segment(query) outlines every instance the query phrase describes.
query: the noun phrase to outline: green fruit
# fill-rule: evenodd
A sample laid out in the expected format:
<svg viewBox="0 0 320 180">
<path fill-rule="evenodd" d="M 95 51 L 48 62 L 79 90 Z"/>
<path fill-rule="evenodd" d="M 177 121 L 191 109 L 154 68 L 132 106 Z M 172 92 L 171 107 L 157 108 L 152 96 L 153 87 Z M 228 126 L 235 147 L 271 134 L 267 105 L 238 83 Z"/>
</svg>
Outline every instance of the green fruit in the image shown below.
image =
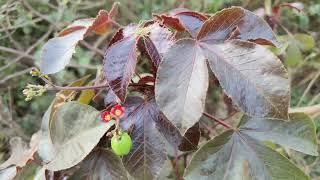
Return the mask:
<svg viewBox="0 0 320 180">
<path fill-rule="evenodd" d="M 132 146 L 132 141 L 130 136 L 126 132 L 119 135 L 114 135 L 111 140 L 111 146 L 115 154 L 117 154 L 119 156 L 127 155 L 130 151 Z"/>
</svg>

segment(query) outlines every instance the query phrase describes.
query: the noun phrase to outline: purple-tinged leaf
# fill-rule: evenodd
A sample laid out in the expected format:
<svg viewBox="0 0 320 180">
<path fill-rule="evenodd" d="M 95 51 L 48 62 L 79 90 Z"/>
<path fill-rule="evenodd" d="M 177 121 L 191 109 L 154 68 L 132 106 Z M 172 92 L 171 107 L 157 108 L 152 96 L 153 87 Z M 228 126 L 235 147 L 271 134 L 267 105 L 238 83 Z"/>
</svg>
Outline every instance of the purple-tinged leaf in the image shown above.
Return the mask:
<svg viewBox="0 0 320 180">
<path fill-rule="evenodd" d="M 195 37 L 202 26 L 204 21 L 207 20 L 208 17 L 198 12 L 191 11 L 187 9 L 178 9 L 174 11 L 169 15 L 162 14 L 160 15 L 154 15 L 155 19 L 160 23 L 168 27 L 174 28 L 178 31 L 183 31 L 185 30 L 189 32 L 192 37 Z"/>
<path fill-rule="evenodd" d="M 192 37 L 196 37 L 205 20 L 209 19 L 208 18 L 202 14 L 201 14 L 197 12 L 187 11 L 183 11 L 176 14 L 175 15 L 180 21 L 188 32 L 189 32 Z"/>
<path fill-rule="evenodd" d="M 228 96 L 230 96 L 234 103 L 240 107 L 243 111 L 252 116 L 257 117 L 273 117 L 285 119 L 288 119 L 288 110 L 290 94 L 289 87 L 288 74 L 279 59 L 264 47 L 253 43 L 239 40 L 233 40 L 220 44 L 214 44 L 209 41 L 200 44 L 205 55 L 209 62 L 210 67 Z"/>
<path fill-rule="evenodd" d="M 194 125 L 186 131 L 184 135 L 180 144 L 179 145 L 179 150 L 182 151 L 188 151 L 195 150 L 197 149 L 201 134 L 200 130 L 199 123 L 197 123 Z"/>
<path fill-rule="evenodd" d="M 204 109 L 205 98 L 208 85 L 208 74 L 207 65 L 205 61 L 205 57 L 203 56 L 200 48 L 196 45 L 196 41 L 189 39 L 184 39 L 177 41 L 165 55 L 158 71 L 155 93 L 157 102 L 161 110 L 171 122 L 180 129 L 185 130 L 194 125 L 201 116 Z"/>
<path fill-rule="evenodd" d="M 206 20 L 198 34 L 196 39 L 203 41 L 210 40 L 214 40 L 217 42 L 222 42 L 228 39 L 233 32 L 233 31 L 238 30 L 240 34 L 236 37 L 232 37 L 235 38 L 245 40 L 249 40 L 261 44 L 265 44 L 278 46 L 279 44 L 272 30 L 269 26 L 263 19 L 251 12 L 240 7 L 232 7 L 220 11 L 215 14 L 210 18 Z"/>
<path fill-rule="evenodd" d="M 97 148 L 90 153 L 79 165 L 80 165 L 80 170 L 75 173 L 79 177 L 81 177 L 81 179 L 96 180 L 102 179 L 115 180 L 126 180 L 128 179 L 126 170 L 125 169 L 121 161 L 120 157 L 113 153 L 111 150 L 103 148 Z"/>
<path fill-rule="evenodd" d="M 131 36 L 123 39 L 114 44 L 106 50 L 104 61 L 104 68 L 105 76 L 108 82 L 110 87 L 114 93 L 118 96 L 121 101 L 124 101 L 127 93 L 127 89 L 130 82 L 136 66 L 137 62 L 137 53 L 136 51 L 137 37 Z"/>
<path fill-rule="evenodd" d="M 155 121 L 157 121 L 159 111 L 156 104 L 155 104 L 154 100 L 149 101 L 136 97 L 132 98 L 128 98 L 124 105 L 126 109 L 126 113 L 124 117 L 120 120 L 120 125 L 122 129 L 127 130 L 133 127 L 133 129 L 130 134 L 132 139 L 133 143 L 132 149 L 128 155 L 124 156 L 123 161 L 124 165 L 128 171 L 134 178 L 139 179 L 155 179 L 160 172 L 163 165 L 166 159 L 166 154 L 165 143 L 164 139 L 157 129 Z"/>
</svg>

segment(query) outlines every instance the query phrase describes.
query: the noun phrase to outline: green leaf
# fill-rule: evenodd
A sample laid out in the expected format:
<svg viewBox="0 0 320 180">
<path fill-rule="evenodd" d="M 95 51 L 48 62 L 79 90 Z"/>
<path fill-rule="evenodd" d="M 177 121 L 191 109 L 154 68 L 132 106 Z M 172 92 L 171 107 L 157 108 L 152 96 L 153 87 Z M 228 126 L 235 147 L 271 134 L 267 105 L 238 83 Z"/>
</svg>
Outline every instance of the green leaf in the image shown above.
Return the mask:
<svg viewBox="0 0 320 180">
<path fill-rule="evenodd" d="M 241 133 L 245 134 L 257 140 L 261 141 L 265 141 L 267 140 L 280 145 L 287 148 L 302 152 L 306 154 L 317 156 L 318 155 L 317 148 L 316 129 L 313 120 L 309 116 L 304 113 L 296 112 L 298 113 L 290 113 L 290 121 L 288 122 L 282 120 L 270 118 L 255 118 L 244 116 L 241 121 L 243 124 L 239 128 Z"/>
<path fill-rule="evenodd" d="M 233 180 L 241 179 L 262 180 L 291 180 L 293 179 L 306 180 L 310 179 L 305 174 L 285 157 L 258 141 L 247 135 L 237 131 L 228 130 L 207 143 L 195 153 L 191 161 L 184 174 L 185 179 L 207 179 L 220 180 L 224 179 Z"/>
<path fill-rule="evenodd" d="M 76 91 L 66 90 L 62 90 L 57 93 L 55 98 L 45 113 L 42 119 L 41 128 L 41 135 L 38 149 L 38 153 L 41 158 L 43 162 L 47 163 L 51 161 L 54 157 L 54 149 L 50 135 L 50 131 L 49 131 L 51 124 L 53 115 L 56 110 L 56 108 L 60 106 L 66 102 L 72 100 L 77 93 Z M 69 84 L 68 86 L 73 86 L 71 87 L 79 86 L 83 85 L 87 81 L 90 76 L 91 75 L 87 75 Z"/>
<path fill-rule="evenodd" d="M 54 112 L 52 123 L 50 127 L 50 132 L 55 152 L 53 160 L 48 163 L 45 167 L 50 170 L 57 171 L 69 168 L 77 164 L 85 158 L 97 144 L 102 136 L 106 133 L 111 126 L 114 125 L 114 121 L 110 121 L 109 123 L 103 123 L 100 118 L 100 112 L 94 109 L 93 107 L 75 102 L 68 102 L 58 107 L 55 113 Z"/>
<path fill-rule="evenodd" d="M 302 60 L 302 55 L 300 50 L 296 44 L 290 44 L 287 49 L 285 54 L 284 61 L 285 64 L 290 67 L 294 67 L 299 64 Z"/>
<path fill-rule="evenodd" d="M 78 99 L 79 102 L 83 104 L 89 104 L 94 96 L 95 96 L 95 91 L 93 89 L 89 89 L 87 90 L 81 91 L 81 93 Z"/>
<path fill-rule="evenodd" d="M 305 34 L 297 33 L 299 34 L 295 34 L 294 37 L 298 44 L 297 44 L 302 51 L 306 51 L 310 50 L 315 46 L 315 42 L 312 36 L 308 35 L 309 34 Z"/>
</svg>

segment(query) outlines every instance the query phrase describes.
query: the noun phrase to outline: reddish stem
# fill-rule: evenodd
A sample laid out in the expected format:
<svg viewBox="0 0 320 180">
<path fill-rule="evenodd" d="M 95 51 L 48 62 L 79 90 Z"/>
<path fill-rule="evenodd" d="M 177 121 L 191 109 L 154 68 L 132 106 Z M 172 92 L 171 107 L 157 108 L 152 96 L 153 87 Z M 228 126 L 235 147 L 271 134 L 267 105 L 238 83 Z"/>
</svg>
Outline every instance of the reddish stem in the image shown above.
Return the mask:
<svg viewBox="0 0 320 180">
<path fill-rule="evenodd" d="M 219 119 L 208 113 L 204 112 L 203 111 L 203 115 L 213 120 L 223 126 L 229 129 L 234 129 L 232 126 Z"/>
</svg>

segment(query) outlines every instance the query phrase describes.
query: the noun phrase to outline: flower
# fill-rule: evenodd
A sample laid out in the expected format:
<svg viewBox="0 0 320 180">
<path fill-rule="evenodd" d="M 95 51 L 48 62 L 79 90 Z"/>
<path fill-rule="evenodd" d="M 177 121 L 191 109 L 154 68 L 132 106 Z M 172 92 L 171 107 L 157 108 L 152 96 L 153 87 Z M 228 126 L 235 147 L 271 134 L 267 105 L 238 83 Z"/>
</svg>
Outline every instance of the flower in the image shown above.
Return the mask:
<svg viewBox="0 0 320 180">
<path fill-rule="evenodd" d="M 111 119 L 112 121 L 112 116 L 109 111 L 105 111 L 101 113 L 101 117 L 102 121 L 106 123 L 110 121 Z"/>
<path fill-rule="evenodd" d="M 118 104 L 119 105 L 116 105 L 112 108 L 110 112 L 111 112 L 112 115 L 116 118 L 121 118 L 124 114 L 125 108 L 122 106 Z"/>
</svg>

